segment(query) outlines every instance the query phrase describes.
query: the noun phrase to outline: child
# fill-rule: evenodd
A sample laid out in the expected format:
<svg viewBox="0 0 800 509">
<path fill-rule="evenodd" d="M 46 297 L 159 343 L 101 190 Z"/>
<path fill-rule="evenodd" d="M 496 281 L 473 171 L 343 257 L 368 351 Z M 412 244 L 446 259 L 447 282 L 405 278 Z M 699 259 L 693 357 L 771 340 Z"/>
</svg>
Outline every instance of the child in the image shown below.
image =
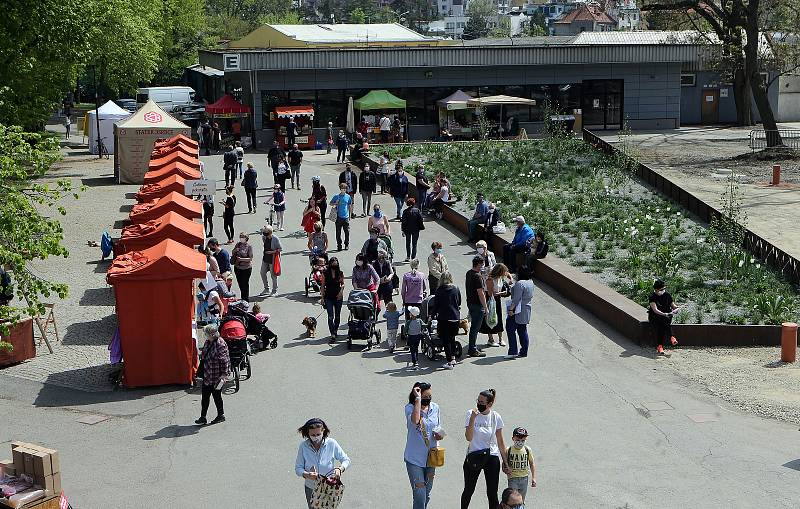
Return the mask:
<svg viewBox="0 0 800 509">
<path fill-rule="evenodd" d="M 532 450 L 525 443 L 528 436 L 527 429 L 520 427 L 516 427 L 513 432 L 513 446 L 509 448 L 507 452 L 508 464 L 510 471 L 508 474 L 508 487 L 516 489 L 522 496 L 524 501 L 526 495 L 528 484 L 530 470 L 530 487 L 536 487 L 535 468 L 535 464 Z"/>
<path fill-rule="evenodd" d="M 408 342 L 408 344 L 411 354 L 412 365 L 411 370 L 415 371 L 419 370 L 418 361 L 418 350 L 422 335 L 422 322 L 419 318 L 420 309 L 416 307 L 409 307 L 408 311 L 410 319 L 406 322 Z"/>
<path fill-rule="evenodd" d="M 267 199 L 265 203 L 273 203 L 276 216 L 276 220 L 275 229 L 279 231 L 284 231 L 284 218 L 286 207 L 285 194 L 280 185 L 279 184 L 275 184 L 272 195 Z"/>
<path fill-rule="evenodd" d="M 387 322 L 387 342 L 391 353 L 394 353 L 397 340 L 397 334 L 399 326 L 399 321 L 401 314 L 397 309 L 397 305 L 393 302 L 388 302 L 386 311 L 382 314 Z"/>
<path fill-rule="evenodd" d="M 270 318 L 270 315 L 268 314 L 261 313 L 261 308 L 259 304 L 253 304 L 251 312 L 259 322 L 264 323 Z"/>
</svg>

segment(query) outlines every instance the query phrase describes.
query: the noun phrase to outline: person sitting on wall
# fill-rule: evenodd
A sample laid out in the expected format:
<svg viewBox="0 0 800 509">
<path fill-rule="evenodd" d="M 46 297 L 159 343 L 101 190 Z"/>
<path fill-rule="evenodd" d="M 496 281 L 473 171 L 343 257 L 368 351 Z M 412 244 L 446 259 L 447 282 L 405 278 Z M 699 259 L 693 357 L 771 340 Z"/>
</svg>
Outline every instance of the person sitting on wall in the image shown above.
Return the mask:
<svg viewBox="0 0 800 509">
<path fill-rule="evenodd" d="M 523 216 L 519 215 L 514 218 L 517 228 L 512 242 L 503 246 L 503 260 L 511 272 L 516 272 L 517 264 L 516 256 L 527 252 L 530 248 L 530 243 L 534 238 L 534 230 L 528 225 L 527 225 Z"/>
<path fill-rule="evenodd" d="M 493 232 L 493 228 L 497 226 L 501 220 L 502 222 L 501 213 L 494 203 L 488 203 L 488 211 L 486 215 L 485 222 L 483 223 L 484 229 L 484 240 L 488 239 L 489 233 Z"/>
<path fill-rule="evenodd" d="M 653 284 L 654 292 L 649 296 L 648 320 L 653 327 L 655 331 L 657 343 L 657 355 L 665 355 L 664 346 L 668 341 L 673 347 L 677 346 L 678 342 L 672 334 L 671 329 L 671 325 L 672 319 L 679 308 L 674 302 L 673 298 L 666 290 L 666 285 L 663 280 L 657 279 Z"/>
<path fill-rule="evenodd" d="M 482 192 L 477 194 L 476 204 L 473 216 L 468 222 L 468 242 L 472 243 L 476 241 L 477 227 L 482 224 L 485 224 L 488 213 L 488 204 L 485 200 Z"/>
</svg>

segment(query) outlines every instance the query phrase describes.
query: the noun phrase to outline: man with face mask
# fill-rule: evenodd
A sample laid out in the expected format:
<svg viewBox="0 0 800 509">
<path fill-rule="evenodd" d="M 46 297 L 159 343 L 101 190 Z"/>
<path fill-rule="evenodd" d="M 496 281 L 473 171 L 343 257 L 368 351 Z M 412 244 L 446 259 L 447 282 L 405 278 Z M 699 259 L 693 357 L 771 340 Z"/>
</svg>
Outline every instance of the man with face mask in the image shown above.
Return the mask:
<svg viewBox="0 0 800 509">
<path fill-rule="evenodd" d="M 361 252 L 364 255 L 366 263 L 373 264 L 378 258 L 379 251 L 388 252 L 387 246 L 383 240 L 379 238 L 379 230 L 377 227 L 373 227 L 370 231 L 370 235 L 363 245 Z"/>
<path fill-rule="evenodd" d="M 671 330 L 671 322 L 678 309 L 672 297 L 666 290 L 666 283 L 658 278 L 653 284 L 654 292 L 649 296 L 648 319 L 655 331 L 657 342 L 657 355 L 665 355 L 664 346 L 668 342 L 673 346 L 677 346 L 678 342 L 672 335 Z"/>
<path fill-rule="evenodd" d="M 402 162 L 398 161 L 395 167 L 395 173 L 389 175 L 387 182 L 389 187 L 390 194 L 396 202 L 396 218 L 397 220 L 401 219 L 402 207 L 407 197 L 408 193 L 409 182 L 408 178 L 405 174 Z"/>
<path fill-rule="evenodd" d="M 342 246 L 342 231 L 344 231 L 344 243 L 345 249 L 349 249 L 350 218 L 352 214 L 353 204 L 353 199 L 347 192 L 348 188 L 346 183 L 340 183 L 340 193 L 332 198 L 330 205 L 336 207 L 336 230 L 337 250 L 341 252 Z"/>
</svg>

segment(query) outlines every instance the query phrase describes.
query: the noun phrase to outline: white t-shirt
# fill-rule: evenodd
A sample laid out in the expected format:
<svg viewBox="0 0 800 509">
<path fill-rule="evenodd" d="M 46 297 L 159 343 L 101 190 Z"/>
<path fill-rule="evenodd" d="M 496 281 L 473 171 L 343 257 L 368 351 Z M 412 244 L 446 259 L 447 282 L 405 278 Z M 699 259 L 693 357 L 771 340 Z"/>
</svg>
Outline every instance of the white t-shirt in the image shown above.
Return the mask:
<svg viewBox="0 0 800 509">
<path fill-rule="evenodd" d="M 479 414 L 475 419 L 473 434 L 473 438 L 468 447 L 468 453 L 485 449 L 490 449 L 490 453 L 495 456 L 499 457 L 501 456 L 496 438 L 496 430 L 503 430 L 504 424 L 502 418 L 498 413 L 492 410 L 487 415 Z M 468 410 L 466 414 L 465 428 L 469 426 L 471 410 Z"/>
<path fill-rule="evenodd" d="M 446 202 L 449 201 L 449 188 L 446 186 L 442 186 L 440 190 L 442 197 L 442 201 Z"/>
<path fill-rule="evenodd" d="M 391 127 L 391 120 L 387 117 L 385 116 L 380 119 L 380 130 L 385 131 L 389 131 Z"/>
</svg>

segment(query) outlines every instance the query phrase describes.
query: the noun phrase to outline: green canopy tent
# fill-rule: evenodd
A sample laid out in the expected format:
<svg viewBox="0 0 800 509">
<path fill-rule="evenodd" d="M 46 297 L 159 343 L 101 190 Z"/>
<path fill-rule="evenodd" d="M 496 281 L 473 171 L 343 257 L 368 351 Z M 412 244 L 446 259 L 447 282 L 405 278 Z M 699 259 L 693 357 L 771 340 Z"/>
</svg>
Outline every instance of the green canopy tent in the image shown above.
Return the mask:
<svg viewBox="0 0 800 509">
<path fill-rule="evenodd" d="M 362 111 L 396 109 L 403 109 L 405 113 L 406 124 L 405 129 L 406 138 L 408 135 L 408 120 L 406 100 L 397 97 L 386 90 L 372 90 L 362 97 L 354 101 L 354 108 L 359 109 L 359 119 Z"/>
</svg>

